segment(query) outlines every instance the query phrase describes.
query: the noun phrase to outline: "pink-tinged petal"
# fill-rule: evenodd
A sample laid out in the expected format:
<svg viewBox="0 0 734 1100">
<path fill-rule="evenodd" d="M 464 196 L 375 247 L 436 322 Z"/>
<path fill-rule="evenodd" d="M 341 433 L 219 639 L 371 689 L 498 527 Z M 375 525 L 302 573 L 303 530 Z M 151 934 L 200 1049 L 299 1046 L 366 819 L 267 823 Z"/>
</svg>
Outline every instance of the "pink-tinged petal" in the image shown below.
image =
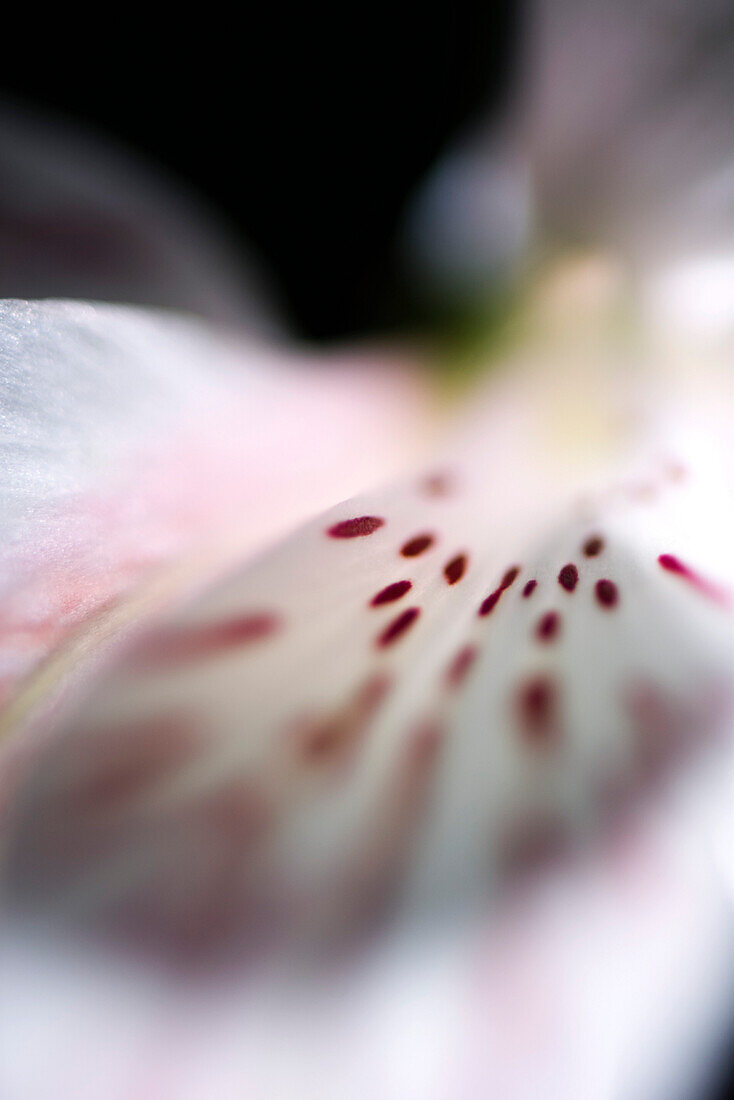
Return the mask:
<svg viewBox="0 0 734 1100">
<path fill-rule="evenodd" d="M 99 631 L 111 616 L 125 617 L 124 602 L 129 593 L 177 583 L 186 562 L 197 558 L 223 562 L 258 548 L 319 509 L 396 471 L 423 446 L 429 415 L 427 397 L 415 372 L 393 359 L 365 351 L 309 357 L 218 334 L 200 322 L 138 310 L 86 304 L 6 302 L 0 306 L 0 510 L 4 527 L 0 558 L 0 706 L 12 700 L 17 684 L 67 637 L 85 625 Z M 164 577 L 164 569 L 173 561 L 180 574 Z"/>
<path fill-rule="evenodd" d="M 649 446 L 624 437 L 636 456 L 622 476 L 589 466 L 580 485 L 570 474 L 566 453 L 539 434 L 548 394 L 536 377 L 516 388 L 499 381 L 448 457 L 393 487 L 342 503 L 192 597 L 141 625 L 109 653 L 92 687 L 59 709 L 18 802 L 8 867 L 10 891 L 50 913 L 58 907 L 185 954 L 234 942 L 263 958 L 274 944 L 302 949 L 344 941 L 363 908 L 373 927 L 390 911 L 473 898 L 521 879 L 598 832 L 620 806 L 664 790 L 664 779 L 709 751 L 730 720 L 734 618 L 727 607 L 658 562 L 669 553 L 723 590 L 729 584 L 732 530 L 709 523 L 730 508 L 731 484 L 712 475 L 712 436 L 702 442 L 694 431 L 656 429 Z M 183 722 L 186 749 L 160 773 L 160 753 L 136 755 L 115 783 L 120 739 L 127 728 L 156 737 Z M 261 823 L 243 838 L 211 822 L 231 817 Z M 670 448 L 691 473 L 684 481 L 670 477 Z M 425 492 L 439 468 L 448 492 Z M 128 793 L 106 803 L 96 795 L 107 788 Z M 643 482 L 656 490 L 642 499 L 634 489 Z M 543 462 L 532 461 L 542 437 Z"/>
</svg>

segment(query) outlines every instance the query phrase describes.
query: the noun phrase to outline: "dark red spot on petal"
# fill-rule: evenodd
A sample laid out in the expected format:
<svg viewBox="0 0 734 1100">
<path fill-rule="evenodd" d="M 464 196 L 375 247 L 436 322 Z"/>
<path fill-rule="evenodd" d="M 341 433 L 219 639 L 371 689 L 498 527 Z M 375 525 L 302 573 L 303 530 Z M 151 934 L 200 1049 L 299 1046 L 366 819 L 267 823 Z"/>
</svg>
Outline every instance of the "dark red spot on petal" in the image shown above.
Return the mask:
<svg viewBox="0 0 734 1100">
<path fill-rule="evenodd" d="M 74 788 L 73 801 L 75 811 L 111 811 L 168 775 L 173 774 L 193 757 L 195 741 L 185 722 L 178 718 L 156 717 L 147 721 L 105 730 L 105 737 L 98 739 L 97 753 L 91 774 L 85 772 L 80 788 Z"/>
<path fill-rule="evenodd" d="M 604 540 L 599 536 L 595 535 L 588 538 L 584 544 L 582 549 L 585 556 L 590 557 L 598 556 L 604 550 Z"/>
<path fill-rule="evenodd" d="M 666 570 L 677 574 L 687 578 L 690 572 L 688 568 L 674 556 L 670 554 L 661 554 L 658 558 L 659 564 Z"/>
<path fill-rule="evenodd" d="M 681 732 L 685 731 L 686 707 L 652 683 L 641 682 L 632 686 L 626 698 L 628 712 L 632 723 L 633 743 L 637 772 L 644 785 L 655 785 L 663 779 L 678 755 L 681 747 Z"/>
<path fill-rule="evenodd" d="M 560 631 L 561 621 L 559 614 L 554 611 L 549 611 L 541 617 L 536 627 L 536 637 L 540 640 L 545 642 L 550 641 L 556 638 Z"/>
<path fill-rule="evenodd" d="M 435 764 L 443 742 L 444 732 L 440 724 L 436 721 L 428 720 L 419 726 L 413 734 L 407 746 L 407 758 L 406 762 L 413 778 L 423 778 L 426 772 L 432 769 Z"/>
<path fill-rule="evenodd" d="M 309 726 L 302 739 L 300 748 L 301 754 L 308 763 L 320 763 L 326 760 L 332 760 L 336 755 L 340 755 L 345 743 L 350 740 L 351 724 L 340 715 L 335 715 L 326 718 Z"/>
<path fill-rule="evenodd" d="M 483 617 L 491 613 L 498 602 L 502 594 L 502 589 L 498 588 L 487 597 L 485 599 L 480 606 L 478 613 L 479 616 Z"/>
<path fill-rule="evenodd" d="M 398 600 L 408 592 L 412 587 L 411 581 L 407 580 L 402 580 L 391 584 L 382 589 L 374 596 L 370 602 L 370 606 L 375 607 Z"/>
<path fill-rule="evenodd" d="M 518 822 L 501 836 L 498 845 L 498 872 L 519 884 L 534 880 L 541 874 L 557 867 L 562 858 L 568 854 L 571 843 L 568 829 L 561 820 L 547 815 L 543 815 Z"/>
<path fill-rule="evenodd" d="M 422 483 L 423 490 L 428 496 L 441 498 L 450 495 L 455 488 L 455 479 L 448 473 L 444 471 L 429 474 Z"/>
<path fill-rule="evenodd" d="M 217 831 L 221 838 L 239 851 L 262 837 L 272 822 L 272 810 L 266 799 L 265 794 L 253 786 L 250 780 L 237 777 L 228 781 L 203 798 L 196 808 L 203 823 Z"/>
<path fill-rule="evenodd" d="M 558 575 L 558 582 L 567 592 L 573 592 L 578 582 L 579 577 L 577 568 L 574 564 L 570 563 L 564 566 L 560 571 Z"/>
<path fill-rule="evenodd" d="M 729 592 L 709 580 L 671 554 L 663 554 L 658 557 L 659 564 L 667 571 L 679 576 L 686 581 L 699 592 L 708 598 L 727 607 L 731 606 L 731 596 Z"/>
<path fill-rule="evenodd" d="M 403 557 L 416 557 L 423 553 L 433 545 L 435 540 L 433 535 L 425 533 L 413 537 L 404 544 L 400 552 Z"/>
<path fill-rule="evenodd" d="M 132 659 L 137 666 L 158 666 L 181 661 L 196 660 L 214 656 L 226 650 L 255 643 L 270 637 L 281 627 L 281 621 L 273 614 L 266 611 L 241 615 L 211 623 L 190 624 L 156 630 L 135 645 L 132 652 Z"/>
<path fill-rule="evenodd" d="M 644 788 L 666 778 L 672 766 L 681 764 L 704 744 L 716 742 L 722 732 L 730 728 L 732 697 L 730 684 L 713 680 L 691 693 L 673 693 L 648 681 L 634 682 L 626 692 L 624 700 L 631 722 L 638 775 Z"/>
<path fill-rule="evenodd" d="M 449 666 L 446 673 L 446 682 L 449 687 L 456 688 L 463 682 L 474 663 L 478 654 L 477 647 L 471 644 L 467 644 L 458 651 Z"/>
<path fill-rule="evenodd" d="M 392 644 L 401 638 L 414 623 L 420 615 L 420 608 L 416 607 L 412 607 L 405 610 L 393 620 L 377 638 L 377 645 L 381 647 L 385 647 Z"/>
<path fill-rule="evenodd" d="M 615 583 L 607 579 L 600 579 L 595 586 L 595 595 L 598 603 L 605 608 L 610 608 L 615 606 L 619 600 L 619 596 L 618 589 Z"/>
<path fill-rule="evenodd" d="M 387 696 L 391 686 L 391 679 L 382 672 L 372 676 L 364 683 L 355 696 L 355 705 L 363 717 L 371 717 Z"/>
<path fill-rule="evenodd" d="M 467 569 L 468 559 L 465 554 L 459 554 L 448 562 L 444 568 L 444 575 L 448 584 L 453 585 L 457 583 L 464 575 Z"/>
<path fill-rule="evenodd" d="M 520 572 L 520 566 L 512 566 L 505 573 L 500 585 L 501 590 L 505 590 L 513 584 Z"/>
<path fill-rule="evenodd" d="M 558 738 L 558 714 L 559 694 L 556 685 L 550 678 L 538 675 L 519 687 L 516 698 L 517 713 L 520 723 L 521 731 L 527 741 L 534 745 L 545 747 L 555 743 Z"/>
<path fill-rule="evenodd" d="M 354 937 L 374 936 L 389 916 L 405 876 L 406 861 L 410 858 L 418 829 L 430 804 L 430 796 L 443 739 L 443 728 L 434 720 L 427 718 L 411 732 L 385 788 L 377 810 L 378 827 L 364 831 L 364 837 L 350 856 L 346 875 L 342 875 L 339 885 L 340 898 L 347 899 L 342 907 L 342 924 L 354 943 Z"/>
<path fill-rule="evenodd" d="M 523 589 L 523 593 L 522 594 L 524 598 L 529 598 L 537 586 L 537 579 L 530 579 L 526 584 Z"/>
<path fill-rule="evenodd" d="M 341 521 L 333 525 L 326 531 L 330 538 L 343 539 L 368 536 L 384 525 L 385 520 L 375 516 L 362 516 Z"/>
<path fill-rule="evenodd" d="M 351 755 L 366 729 L 368 723 L 385 698 L 391 685 L 390 679 L 381 672 L 367 680 L 347 702 L 337 709 L 317 719 L 308 721 L 301 728 L 297 728 L 299 753 L 309 764 L 343 762 Z"/>
</svg>

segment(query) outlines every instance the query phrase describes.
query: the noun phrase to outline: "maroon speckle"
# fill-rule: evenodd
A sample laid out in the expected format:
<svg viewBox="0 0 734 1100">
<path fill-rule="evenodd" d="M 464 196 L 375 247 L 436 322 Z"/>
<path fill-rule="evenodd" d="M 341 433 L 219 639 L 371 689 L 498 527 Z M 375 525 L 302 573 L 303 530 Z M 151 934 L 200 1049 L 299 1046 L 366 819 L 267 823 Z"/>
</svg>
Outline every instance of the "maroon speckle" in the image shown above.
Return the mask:
<svg viewBox="0 0 734 1100">
<path fill-rule="evenodd" d="M 637 769 L 640 777 L 646 785 L 655 785 L 664 777 L 680 752 L 687 723 L 686 707 L 652 683 L 641 682 L 632 686 L 625 701 L 631 721 Z"/>
<path fill-rule="evenodd" d="M 320 764 L 326 761 L 332 762 L 342 757 L 354 741 L 360 725 L 348 712 L 327 717 L 309 726 L 300 746 L 300 754 L 308 764 Z"/>
<path fill-rule="evenodd" d="M 724 606 L 731 607 L 731 596 L 726 590 L 705 578 L 700 574 L 671 554 L 663 554 L 658 557 L 659 564 L 667 571 L 679 576 L 690 584 L 698 591 L 708 598 Z"/>
<path fill-rule="evenodd" d="M 367 680 L 356 694 L 356 704 L 362 714 L 368 717 L 372 716 L 377 707 L 384 701 L 391 687 L 391 679 L 383 673 L 378 673 Z"/>
<path fill-rule="evenodd" d="M 536 676 L 521 686 L 517 694 L 517 711 L 525 738 L 534 745 L 544 746 L 556 742 L 558 732 L 558 691 L 553 681 L 546 676 Z"/>
<path fill-rule="evenodd" d="M 377 607 L 387 603 L 393 602 L 401 598 L 411 589 L 412 585 L 411 581 L 407 580 L 402 580 L 391 584 L 382 589 L 374 596 L 370 602 L 370 606 Z"/>
<path fill-rule="evenodd" d="M 413 537 L 404 544 L 400 552 L 403 557 L 416 557 L 428 550 L 433 544 L 435 540 L 433 535 L 425 533 Z"/>
<path fill-rule="evenodd" d="M 652 682 L 643 680 L 633 683 L 625 693 L 624 703 L 632 720 L 633 730 L 636 736 L 661 738 L 666 737 L 675 723 L 675 719 L 678 709 L 674 702 L 667 697 L 663 690 Z"/>
<path fill-rule="evenodd" d="M 458 651 L 448 668 L 446 674 L 446 681 L 448 686 L 453 688 L 457 687 L 463 682 L 475 661 L 478 653 L 477 647 L 471 644 L 467 644 Z"/>
<path fill-rule="evenodd" d="M 498 870 L 500 874 L 519 884 L 534 880 L 540 875 L 557 866 L 568 853 L 571 843 L 568 830 L 563 822 L 548 815 L 544 815 L 518 822 L 505 831 L 498 842 Z"/>
<path fill-rule="evenodd" d="M 272 613 L 260 612 L 241 615 L 211 623 L 197 623 L 157 630 L 137 644 L 133 650 L 132 659 L 136 665 L 160 665 L 215 656 L 223 651 L 265 640 L 274 634 L 281 626 L 280 620 Z"/>
<path fill-rule="evenodd" d="M 680 764 L 693 752 L 699 750 L 704 743 L 712 744 L 724 729 L 729 728 L 732 699 L 730 685 L 714 681 L 709 682 L 693 693 L 673 694 L 649 681 L 639 681 L 629 686 L 623 701 L 631 721 L 633 739 L 639 775 L 644 785 L 655 784 L 665 777 L 672 765 Z"/>
<path fill-rule="evenodd" d="M 595 595 L 598 603 L 605 608 L 610 608 L 615 606 L 619 600 L 619 596 L 618 589 L 615 583 L 607 579 L 600 579 L 595 586 Z"/>
<path fill-rule="evenodd" d="M 363 516 L 341 521 L 328 528 L 327 533 L 331 538 L 343 539 L 368 536 L 373 533 L 385 523 L 384 519 L 374 516 Z"/>
<path fill-rule="evenodd" d="M 522 594 L 524 598 L 529 598 L 537 586 L 537 579 L 530 579 L 526 584 L 523 589 L 523 593 Z"/>
<path fill-rule="evenodd" d="M 550 641 L 556 638 L 560 630 L 561 621 L 558 613 L 554 611 L 549 611 L 541 617 L 536 627 L 536 637 L 540 640 L 546 642 Z"/>
<path fill-rule="evenodd" d="M 377 645 L 381 647 L 385 647 L 392 644 L 402 637 L 418 618 L 420 614 L 420 608 L 416 607 L 412 607 L 405 610 L 393 620 L 377 638 Z"/>
<path fill-rule="evenodd" d="M 478 613 L 479 616 L 483 617 L 491 613 L 498 602 L 502 594 L 502 589 L 498 588 L 487 597 L 485 599 L 480 606 Z"/>
<path fill-rule="evenodd" d="M 468 562 L 466 554 L 459 554 L 448 562 L 444 568 L 444 575 L 448 584 L 453 585 L 457 583 L 465 574 Z"/>
<path fill-rule="evenodd" d="M 558 575 L 558 582 L 567 592 L 573 592 L 578 582 L 579 577 L 577 568 L 574 564 L 570 563 L 562 568 Z"/>
<path fill-rule="evenodd" d="M 511 586 L 519 574 L 520 570 L 520 566 L 512 566 L 505 573 L 500 586 L 501 590 L 505 590 Z"/>
<path fill-rule="evenodd" d="M 93 771 L 81 780 L 81 789 L 75 789 L 73 795 L 75 812 L 109 811 L 138 794 L 143 788 L 151 786 L 193 758 L 194 738 L 182 718 L 158 717 L 143 722 L 120 726 L 106 732 L 106 740 L 99 743 Z"/>
<path fill-rule="evenodd" d="M 405 876 L 406 864 L 416 832 L 430 803 L 429 798 L 442 744 L 444 731 L 439 723 L 429 717 L 425 719 L 409 734 L 393 772 L 385 786 L 385 793 L 378 807 L 378 828 L 366 829 L 364 839 L 356 846 L 339 881 L 340 896 L 346 899 L 346 908 L 341 914 L 342 926 L 351 938 L 374 934 L 388 917 Z"/>
<path fill-rule="evenodd" d="M 405 747 L 404 758 L 400 766 L 394 791 L 395 802 L 393 819 L 396 831 L 392 839 L 392 846 L 399 851 L 401 835 L 407 840 L 410 831 L 417 823 L 419 817 L 426 809 L 430 783 L 434 775 L 446 732 L 438 720 L 427 719 L 420 723 L 412 733 Z"/>
<path fill-rule="evenodd" d="M 444 733 L 443 729 L 437 720 L 426 719 L 414 732 L 407 748 L 407 754 L 408 766 L 412 769 L 414 774 L 423 772 L 434 764 L 442 744 Z"/>
<path fill-rule="evenodd" d="M 585 556 L 590 557 L 598 556 L 604 550 L 604 542 L 601 537 L 595 535 L 587 539 L 582 548 Z"/>
<path fill-rule="evenodd" d="M 345 762 L 355 750 L 365 731 L 369 722 L 385 698 L 391 686 L 389 678 L 380 673 L 369 678 L 346 703 L 336 710 L 314 720 L 309 720 L 302 729 L 297 727 L 299 754 L 308 764 Z"/>
<path fill-rule="evenodd" d="M 253 786 L 248 779 L 234 778 L 204 797 L 197 808 L 202 822 L 208 827 L 216 830 L 220 838 L 238 851 L 262 838 L 272 822 L 272 810 L 263 792 Z"/>
<path fill-rule="evenodd" d="M 453 478 L 448 472 L 436 472 L 427 476 L 424 480 L 422 484 L 423 489 L 428 496 L 438 498 L 445 497 L 451 494 L 455 487 L 455 483 Z"/>
</svg>

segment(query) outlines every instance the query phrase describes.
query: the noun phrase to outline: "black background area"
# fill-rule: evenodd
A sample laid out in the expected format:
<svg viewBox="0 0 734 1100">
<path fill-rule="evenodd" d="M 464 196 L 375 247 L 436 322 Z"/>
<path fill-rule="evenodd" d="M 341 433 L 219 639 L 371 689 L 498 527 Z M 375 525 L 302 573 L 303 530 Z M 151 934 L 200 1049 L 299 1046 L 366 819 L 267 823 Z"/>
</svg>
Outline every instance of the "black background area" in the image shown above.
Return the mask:
<svg viewBox="0 0 734 1100">
<path fill-rule="evenodd" d="M 57 37 L 40 12 L 16 50 L 6 36 L 0 89 L 6 96 L 66 114 L 118 140 L 182 180 L 213 207 L 235 238 L 246 242 L 271 276 L 296 332 L 312 338 L 339 338 L 408 321 L 412 307 L 409 288 L 401 280 L 394 257 L 395 231 L 409 195 L 452 136 L 474 116 L 500 105 L 516 51 L 519 17 L 517 3 L 458 3 L 387 15 L 367 6 L 343 6 L 337 17 L 306 11 L 296 17 L 279 5 L 232 10 L 227 20 L 215 9 L 175 8 L 165 20 L 114 8 L 78 20 L 78 27 L 62 19 Z M 45 30 L 43 50 L 38 44 L 38 30 Z"/>
</svg>

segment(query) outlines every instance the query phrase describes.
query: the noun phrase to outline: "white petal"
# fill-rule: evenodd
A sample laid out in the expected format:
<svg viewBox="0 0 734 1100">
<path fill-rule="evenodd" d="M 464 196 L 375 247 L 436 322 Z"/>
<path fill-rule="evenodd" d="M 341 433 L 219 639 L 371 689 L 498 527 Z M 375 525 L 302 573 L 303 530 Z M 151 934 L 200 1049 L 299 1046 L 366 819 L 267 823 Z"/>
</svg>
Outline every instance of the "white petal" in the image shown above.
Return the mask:
<svg viewBox="0 0 734 1100">
<path fill-rule="evenodd" d="M 492 884 L 539 852 L 593 837 L 608 808 L 655 782 L 671 762 L 698 755 L 729 720 L 732 683 L 730 482 L 720 474 L 713 438 L 701 440 L 678 419 L 666 428 L 662 398 L 654 401 L 643 447 L 636 433 L 622 435 L 636 457 L 627 471 L 611 477 L 589 466 L 583 478 L 571 478 L 569 454 L 552 450 L 547 429 L 549 391 L 533 376 L 518 388 L 498 383 L 487 411 L 463 431 L 453 459 L 382 494 L 370 494 L 340 505 L 126 641 L 90 693 L 57 728 L 47 761 L 35 771 L 12 860 L 15 885 L 43 898 L 43 907 L 110 916 L 189 947 L 192 938 L 222 945 L 225 929 L 250 944 L 272 937 L 296 946 L 352 933 L 390 902 L 422 914 L 484 896 Z"/>
<path fill-rule="evenodd" d="M 173 558 L 179 562 L 197 552 L 227 556 L 235 539 L 239 552 L 257 547 L 317 509 L 396 470 L 421 443 L 429 408 L 419 380 L 406 367 L 369 351 L 311 358 L 215 333 L 202 323 L 170 315 L 93 304 L 5 302 L 0 305 L 0 508 L 4 534 L 0 550 L 0 680 L 5 698 L 12 696 L 19 678 L 92 614 L 113 607 Z"/>
</svg>

